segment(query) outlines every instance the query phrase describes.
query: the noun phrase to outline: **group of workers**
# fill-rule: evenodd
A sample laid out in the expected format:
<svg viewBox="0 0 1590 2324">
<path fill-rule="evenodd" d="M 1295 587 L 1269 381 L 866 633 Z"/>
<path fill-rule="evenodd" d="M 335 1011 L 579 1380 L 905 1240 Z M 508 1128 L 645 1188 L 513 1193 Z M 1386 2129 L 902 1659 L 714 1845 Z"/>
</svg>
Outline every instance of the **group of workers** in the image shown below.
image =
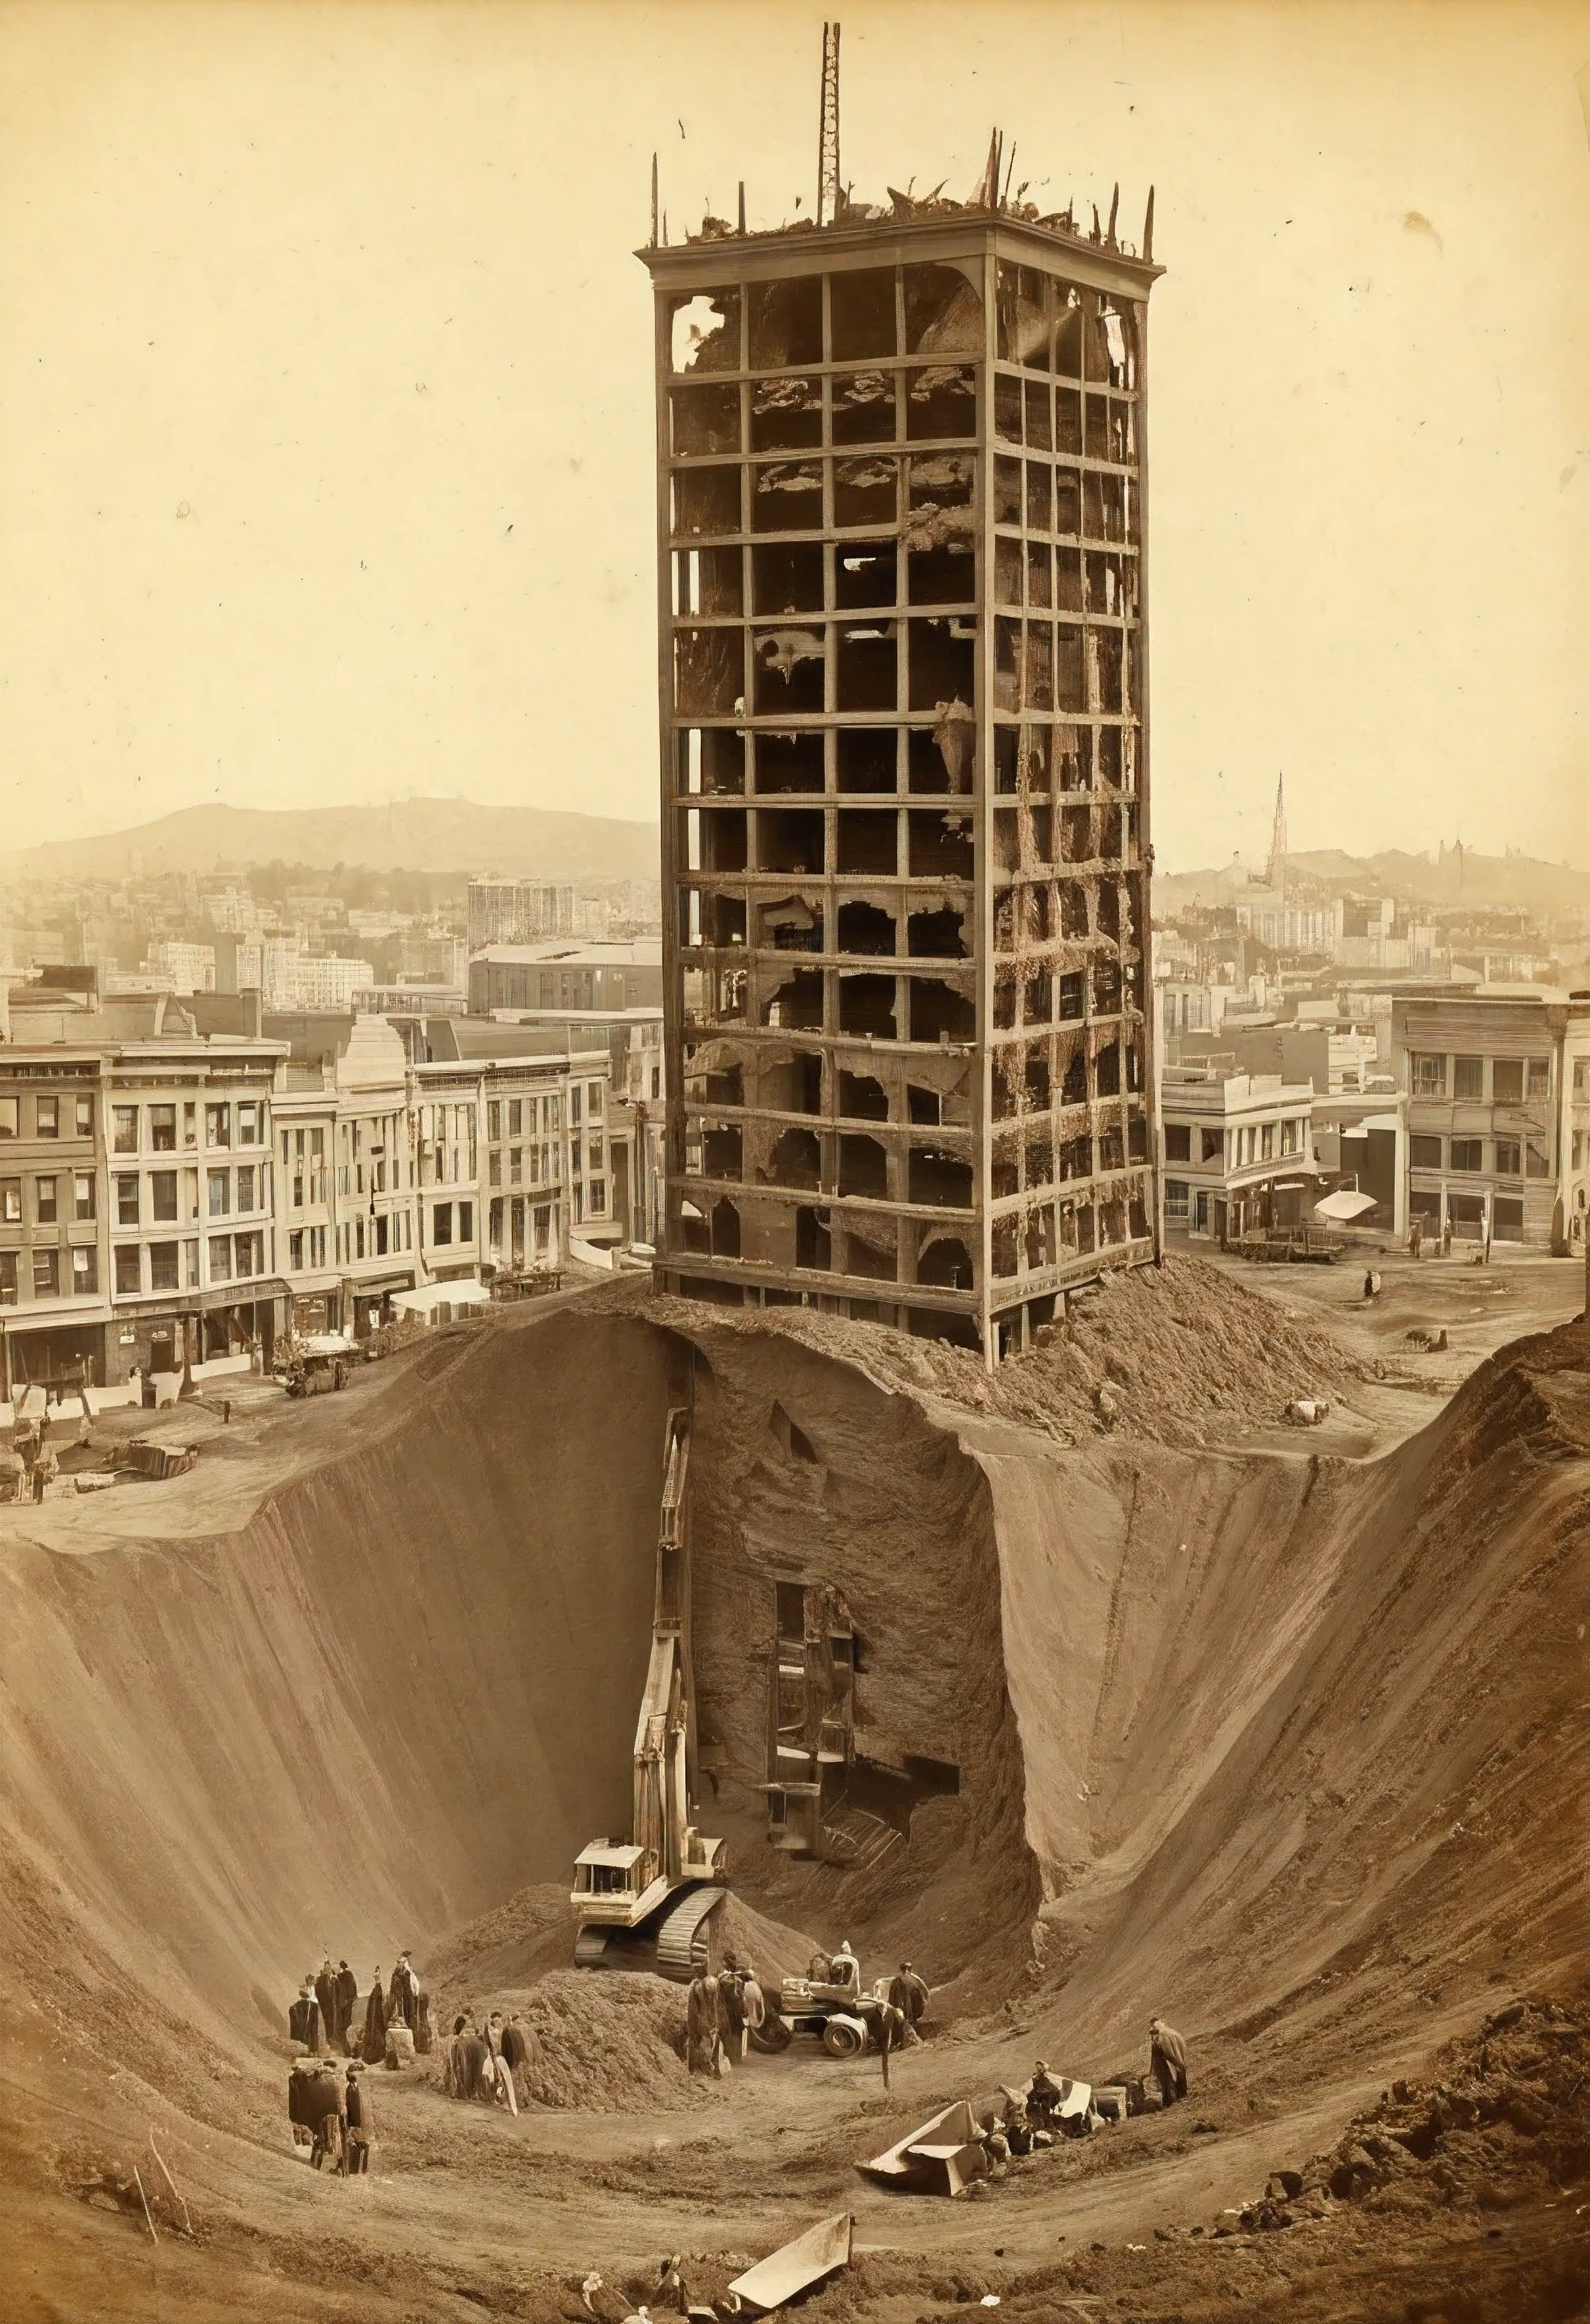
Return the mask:
<svg viewBox="0 0 1590 2324">
<path fill-rule="evenodd" d="M 687 1999 L 687 2064 L 689 2071 L 721 2078 L 744 2060 L 752 2034 L 764 2024 L 767 2002 L 753 1965 L 731 1951 L 726 1955 L 720 1972 L 703 1969 L 691 1980 Z"/>
<path fill-rule="evenodd" d="M 532 2101 L 532 2075 L 541 2064 L 541 2049 L 533 2028 L 524 2024 L 518 2012 L 507 2016 L 498 2010 L 478 2017 L 472 2010 L 457 2015 L 451 2034 L 439 2043 L 440 2067 L 439 2086 L 444 2095 L 505 2106 L 513 2115 Z"/>
<path fill-rule="evenodd" d="M 358 1979 L 345 1959 L 334 1969 L 328 1954 L 318 1973 L 307 1973 L 288 2014 L 290 2036 L 313 2056 L 337 2052 L 375 2066 L 387 2059 L 393 2028 L 406 2028 L 416 2054 L 430 2051 L 429 1997 L 421 1988 L 407 1951 L 403 1951 L 384 1988 L 379 1966 L 375 1969 L 361 2020 L 356 2027 L 359 1995 Z"/>
<path fill-rule="evenodd" d="M 289 2074 L 288 2111 L 295 2145 L 308 2146 L 310 2164 L 319 2170 L 328 2162 L 335 2176 L 366 2174 L 374 2135 L 374 2111 L 360 2059 L 350 2059 L 342 2076 L 333 2060 L 310 2056 L 293 2060 Z"/>
</svg>

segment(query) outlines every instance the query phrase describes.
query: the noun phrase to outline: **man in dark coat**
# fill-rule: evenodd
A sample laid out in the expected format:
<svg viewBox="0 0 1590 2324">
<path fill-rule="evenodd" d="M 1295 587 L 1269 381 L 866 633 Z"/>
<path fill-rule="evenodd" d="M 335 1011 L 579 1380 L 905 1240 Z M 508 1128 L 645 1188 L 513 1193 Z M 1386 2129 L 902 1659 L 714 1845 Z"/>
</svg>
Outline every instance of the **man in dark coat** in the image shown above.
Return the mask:
<svg viewBox="0 0 1590 2324">
<path fill-rule="evenodd" d="M 312 1978 L 307 1972 L 300 1991 L 289 2010 L 290 2038 L 301 2043 L 311 2054 L 319 2055 L 322 2046 L 322 2021 Z"/>
<path fill-rule="evenodd" d="M 347 2046 L 357 1999 L 357 1978 L 344 1959 L 339 1961 L 335 1980 L 337 2013 L 337 2033 L 345 2050 Z"/>
<path fill-rule="evenodd" d="M 387 2019 L 380 1973 L 378 1965 L 374 1974 L 371 1991 L 367 2002 L 359 2053 L 367 2064 L 379 2065 L 384 2058 Z"/>
<path fill-rule="evenodd" d="M 1027 2110 L 1029 2116 L 1035 2124 L 1046 2126 L 1051 2123 L 1064 2096 L 1049 2074 L 1047 2063 L 1040 2059 L 1035 2064 L 1027 2096 Z"/>
<path fill-rule="evenodd" d="M 884 2089 L 891 2088 L 890 2059 L 894 2051 L 905 2046 L 910 2022 L 904 2011 L 891 2000 L 873 2003 L 867 2012 L 869 2026 L 880 2052 Z"/>
<path fill-rule="evenodd" d="M 393 1970 L 388 1997 L 387 2022 L 389 2025 L 401 2022 L 412 2033 L 417 2020 L 419 1989 L 417 1978 L 411 1965 L 408 1953 L 404 1950 Z"/>
<path fill-rule="evenodd" d="M 1188 2095 L 1188 2053 L 1184 2038 L 1157 2015 L 1151 2023 L 1151 2070 L 1159 2084 L 1163 2106 L 1167 2107 Z"/>
<path fill-rule="evenodd" d="M 898 1973 L 891 1981 L 888 1997 L 891 2004 L 902 2012 L 907 2021 L 907 2043 L 918 2042 L 921 2039 L 918 2027 L 928 2006 L 929 1989 L 925 1982 L 915 1971 L 911 1963 L 908 1960 L 901 1962 Z"/>
<path fill-rule="evenodd" d="M 332 2158 L 334 2168 L 341 2169 L 345 2120 L 342 2086 L 332 2065 L 323 2065 L 316 2070 L 310 2083 L 307 2100 L 313 2139 L 310 2159 L 313 2168 L 320 2169 L 328 2154 Z"/>
<path fill-rule="evenodd" d="M 341 2030 L 338 2022 L 335 1974 L 328 1955 L 314 1980 L 314 1989 L 321 2017 L 323 2034 L 328 2050 L 335 2048 Z"/>
<path fill-rule="evenodd" d="M 356 2175 L 368 2172 L 370 2148 L 374 2132 L 373 2097 L 363 2079 L 357 2061 L 347 2065 L 344 2105 L 347 2131 L 345 2151 L 345 2168 L 347 2175 Z"/>
<path fill-rule="evenodd" d="M 519 2015 L 515 2012 L 503 2030 L 501 2053 L 513 2079 L 516 2095 L 521 2106 L 532 2101 L 531 2078 L 532 2066 L 540 2065 L 540 2044 L 532 2030 L 525 2028 Z"/>
<path fill-rule="evenodd" d="M 471 2027 L 455 2039 L 455 2072 L 460 2096 L 469 2100 L 490 2097 L 495 2090 L 495 2077 L 488 2079 L 489 2052 L 485 2039 Z"/>
<path fill-rule="evenodd" d="M 309 2059 L 295 2059 L 290 2069 L 288 2085 L 288 2116 L 295 2146 L 309 2146 L 312 2140 L 310 2104 L 310 2083 L 314 2070 Z"/>
</svg>

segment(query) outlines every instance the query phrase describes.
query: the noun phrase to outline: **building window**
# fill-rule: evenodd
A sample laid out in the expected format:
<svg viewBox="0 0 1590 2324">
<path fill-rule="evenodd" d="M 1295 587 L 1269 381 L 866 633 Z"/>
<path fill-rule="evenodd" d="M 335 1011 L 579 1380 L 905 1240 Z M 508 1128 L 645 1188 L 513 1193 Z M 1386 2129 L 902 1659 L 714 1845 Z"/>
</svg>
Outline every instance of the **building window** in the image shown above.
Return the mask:
<svg viewBox="0 0 1590 2324">
<path fill-rule="evenodd" d="M 1164 1150 L 1166 1159 L 1188 1162 L 1191 1161 L 1191 1133 L 1189 1124 L 1167 1122 L 1164 1126 Z"/>
<path fill-rule="evenodd" d="M 190 1101 L 183 1103 L 183 1145 L 185 1150 L 194 1150 L 197 1147 L 197 1102 Z"/>
<path fill-rule="evenodd" d="M 603 1085 L 599 1083 L 590 1083 L 587 1087 L 587 1106 L 589 1121 L 596 1122 L 602 1119 L 603 1108 Z"/>
<path fill-rule="evenodd" d="M 1493 1240 L 1522 1242 L 1524 1239 L 1523 1199 L 1497 1197 L 1493 1204 L 1492 1231 Z"/>
<path fill-rule="evenodd" d="M 1526 1140 L 1525 1157 L 1525 1174 L 1528 1178 L 1545 1179 L 1551 1176 L 1548 1148 L 1543 1141 L 1532 1139 Z"/>
<path fill-rule="evenodd" d="M 517 1186 L 522 1182 L 522 1149 L 516 1147 L 510 1149 L 509 1165 L 509 1183 Z"/>
<path fill-rule="evenodd" d="M 149 1109 L 151 1144 L 153 1150 L 159 1152 L 174 1152 L 176 1148 L 176 1111 L 174 1103 L 153 1104 Z"/>
<path fill-rule="evenodd" d="M 236 1209 L 239 1213 L 252 1213 L 256 1206 L 254 1189 L 255 1174 L 254 1166 L 239 1166 L 236 1177 Z"/>
<path fill-rule="evenodd" d="M 1262 1157 L 1267 1159 L 1274 1157 L 1275 1147 L 1275 1123 L 1266 1121 L 1262 1127 Z"/>
<path fill-rule="evenodd" d="M 1523 1088 L 1523 1065 L 1521 1059 L 1498 1059 L 1493 1062 L 1493 1102 L 1498 1104 L 1516 1104 L 1522 1102 Z"/>
<path fill-rule="evenodd" d="M 97 1251 L 93 1244 L 75 1247 L 72 1253 L 73 1290 L 78 1296 L 97 1295 L 98 1290 Z"/>
<path fill-rule="evenodd" d="M 142 1258 L 140 1246 L 134 1245 L 116 1245 L 115 1253 L 116 1289 L 118 1296 L 136 1296 L 142 1291 Z"/>
<path fill-rule="evenodd" d="M 1480 1172 L 1484 1169 L 1483 1140 L 1453 1139 L 1450 1148 L 1450 1167 L 1453 1172 Z"/>
<path fill-rule="evenodd" d="M 1410 1056 L 1410 1085 L 1413 1095 L 1423 1098 L 1443 1099 L 1447 1093 L 1446 1056 L 1415 1054 Z"/>
<path fill-rule="evenodd" d="M 489 1140 L 495 1141 L 501 1138 L 501 1117 L 502 1108 L 500 1101 L 490 1101 L 487 1105 L 487 1129 Z"/>
<path fill-rule="evenodd" d="M 180 1289 L 179 1247 L 176 1241 L 152 1243 L 150 1247 L 150 1288 L 155 1292 L 175 1291 Z"/>
<path fill-rule="evenodd" d="M 237 1277 L 258 1275 L 263 1273 L 263 1240 L 262 1232 L 238 1234 L 235 1240 L 235 1268 Z"/>
<path fill-rule="evenodd" d="M 571 1125 L 578 1124 L 581 1121 L 581 1086 L 578 1084 L 570 1084 L 569 1094 L 569 1117 Z"/>
<path fill-rule="evenodd" d="M 577 1182 L 573 1186 L 572 1193 L 573 1213 L 574 1221 L 576 1224 L 581 1223 L 583 1219 L 582 1185 Z"/>
<path fill-rule="evenodd" d="M 75 1121 L 76 1134 L 79 1137 L 92 1137 L 94 1130 L 94 1101 L 88 1097 L 78 1097 L 75 1102 Z"/>
<path fill-rule="evenodd" d="M 1515 1177 L 1521 1176 L 1521 1147 L 1517 1139 L 1496 1139 L 1494 1148 L 1495 1160 L 1494 1165 L 1495 1176 Z"/>
<path fill-rule="evenodd" d="M 1527 1095 L 1530 1100 L 1545 1099 L 1549 1095 L 1550 1075 L 1549 1060 L 1530 1059 L 1527 1065 Z"/>
<path fill-rule="evenodd" d="M 304 1237 L 301 1230 L 291 1232 L 288 1239 L 289 1248 L 289 1269 L 294 1272 L 301 1271 L 304 1264 Z"/>
<path fill-rule="evenodd" d="M 605 1181 L 598 1177 L 590 1181 L 590 1206 L 593 1215 L 605 1211 Z"/>
<path fill-rule="evenodd" d="M 460 1202 L 458 1208 L 458 1240 L 466 1243 L 474 1238 L 473 1203 Z"/>
<path fill-rule="evenodd" d="M 113 1107 L 113 1150 L 119 1154 L 137 1153 L 139 1141 L 139 1110 L 136 1106 L 119 1105 Z"/>
<path fill-rule="evenodd" d="M 237 1141 L 239 1145 L 259 1145 L 264 1143 L 264 1107 L 262 1101 L 245 1101 L 239 1103 L 237 1109 Z"/>
<path fill-rule="evenodd" d="M 651 1071 L 651 1087 L 650 1093 L 652 1101 L 658 1101 L 661 1096 L 661 1074 L 660 1067 L 653 1066 Z"/>
<path fill-rule="evenodd" d="M 122 1225 L 136 1226 L 140 1221 L 139 1180 L 136 1174 L 119 1174 L 116 1179 L 117 1222 Z"/>
<path fill-rule="evenodd" d="M 92 1221 L 97 1215 L 96 1193 L 96 1181 L 92 1173 L 77 1173 L 73 1180 L 75 1217 L 80 1221 Z"/>
<path fill-rule="evenodd" d="M 184 1281 L 186 1289 L 195 1290 L 200 1287 L 199 1244 L 197 1239 L 184 1240 L 183 1244 L 184 1264 Z"/>
<path fill-rule="evenodd" d="M 1186 1223 L 1188 1211 L 1188 1188 L 1186 1182 L 1168 1178 L 1165 1183 L 1165 1203 L 1167 1220 Z"/>
<path fill-rule="evenodd" d="M 206 1105 L 205 1111 L 207 1145 L 214 1148 L 229 1148 L 231 1142 L 231 1108 L 226 1103 L 210 1103 Z"/>
<path fill-rule="evenodd" d="M 1442 1159 L 1442 1140 L 1438 1136 L 1415 1135 L 1410 1139 L 1410 1160 L 1411 1168 L 1418 1170 L 1439 1171 Z"/>
<path fill-rule="evenodd" d="M 36 1101 L 37 1133 L 42 1139 L 58 1138 L 60 1130 L 59 1100 L 56 1096 L 40 1095 Z"/>
<path fill-rule="evenodd" d="M 433 1220 L 432 1240 L 438 1246 L 450 1244 L 452 1238 L 452 1205 L 448 1204 L 439 1204 L 433 1206 Z"/>
<path fill-rule="evenodd" d="M 574 1136 L 570 1141 L 570 1167 L 572 1175 L 578 1176 L 583 1170 L 583 1142 L 581 1137 Z"/>
<path fill-rule="evenodd" d="M 1576 1099 L 1584 1095 L 1590 1090 L 1590 1059 L 1576 1056 L 1573 1065 L 1573 1090 Z"/>
<path fill-rule="evenodd" d="M 52 1176 L 36 1178 L 35 1214 L 40 1224 L 53 1224 L 58 1222 L 58 1180 Z"/>
<path fill-rule="evenodd" d="M 1478 1056 L 1457 1056 L 1453 1060 L 1454 1074 L 1453 1092 L 1456 1101 L 1482 1101 L 1484 1096 L 1484 1059 Z"/>
<path fill-rule="evenodd" d="M 178 1217 L 177 1191 L 177 1173 L 171 1171 L 150 1174 L 151 1218 L 157 1222 L 175 1222 Z"/>
<path fill-rule="evenodd" d="M 229 1206 L 229 1173 L 225 1170 L 212 1171 L 208 1174 L 208 1216 L 215 1217 L 226 1215 Z"/>
<path fill-rule="evenodd" d="M 32 1258 L 33 1296 L 39 1297 L 58 1296 L 60 1287 L 59 1252 L 55 1247 L 33 1250 Z"/>
<path fill-rule="evenodd" d="M 1206 1166 L 1212 1162 L 1218 1166 L 1224 1161 L 1224 1137 L 1221 1130 L 1201 1127 L 1200 1131 L 1200 1160 Z"/>
<path fill-rule="evenodd" d="M 2 1251 L 0 1255 L 0 1306 L 14 1306 L 18 1302 L 18 1254 L 14 1251 Z"/>
<path fill-rule="evenodd" d="M 14 1139 L 19 1135 L 20 1101 L 15 1095 L 0 1096 L 0 1138 Z"/>
<path fill-rule="evenodd" d="M 224 1282 L 231 1279 L 232 1244 L 230 1235 L 208 1237 L 208 1266 L 210 1280 L 214 1282 Z"/>
<path fill-rule="evenodd" d="M 19 1176 L 0 1181 L 0 1218 L 7 1224 L 19 1224 L 23 1219 L 22 1181 Z"/>
<path fill-rule="evenodd" d="M 500 1150 L 493 1148 L 488 1155 L 488 1184 L 492 1186 L 499 1186 L 502 1182 L 501 1167 L 502 1160 Z"/>
</svg>

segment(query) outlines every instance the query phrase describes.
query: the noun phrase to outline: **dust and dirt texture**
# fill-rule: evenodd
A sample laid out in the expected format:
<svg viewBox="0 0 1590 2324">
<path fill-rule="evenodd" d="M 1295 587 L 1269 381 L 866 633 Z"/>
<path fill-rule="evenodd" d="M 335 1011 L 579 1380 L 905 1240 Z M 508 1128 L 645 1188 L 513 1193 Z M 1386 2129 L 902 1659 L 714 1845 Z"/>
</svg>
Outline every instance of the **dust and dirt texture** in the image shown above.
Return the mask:
<svg viewBox="0 0 1590 2324">
<path fill-rule="evenodd" d="M 1430 1365 L 1330 1290 L 1177 1259 L 1113 1286 L 993 1379 L 958 1352 L 798 1311 L 752 1318 L 621 1286 L 439 1336 L 319 1403 L 250 1402 L 186 1476 L 4 1514 L 5 2315 L 22 2318 L 550 2318 L 666 2312 L 661 2261 L 709 2308 L 743 2266 L 828 2214 L 855 2212 L 855 2257 L 801 2312 L 909 2324 L 991 2298 L 1013 2316 L 1560 2318 L 1585 2310 L 1590 2147 L 1584 1878 L 1590 1336 L 1567 1270 L 1529 1262 Z M 934 1988 L 925 2042 L 879 2070 L 799 2041 L 714 2081 L 686 2072 L 681 1987 L 573 1969 L 569 1866 L 593 1835 L 623 1832 L 650 1628 L 663 1420 L 682 1386 L 691 1406 L 696 1685 L 708 1829 L 727 1837 L 735 1886 L 723 1936 L 771 1985 L 847 1935 L 869 1979 L 910 1957 Z M 287 2003 L 323 1955 L 384 1976 L 411 1949 L 440 2024 L 466 2008 L 517 2013 L 536 2036 L 530 2103 L 517 2115 L 444 2097 L 433 2057 L 369 2076 L 377 2116 L 372 2171 L 346 2181 L 308 2170 L 286 2124 Z M 1189 2101 L 1030 2157 L 958 2203 L 883 2192 L 853 2169 L 948 2103 L 1024 2081 L 1036 2056 L 1095 2082 L 1143 2071 L 1156 2010 L 1188 2037 Z M 781 1583 L 841 1591 L 855 1626 L 855 1738 L 883 1793 L 829 1863 L 769 1844 L 768 1695 Z M 1299 1432 L 1284 1406 L 1323 1397 L 1327 1424 Z"/>
</svg>

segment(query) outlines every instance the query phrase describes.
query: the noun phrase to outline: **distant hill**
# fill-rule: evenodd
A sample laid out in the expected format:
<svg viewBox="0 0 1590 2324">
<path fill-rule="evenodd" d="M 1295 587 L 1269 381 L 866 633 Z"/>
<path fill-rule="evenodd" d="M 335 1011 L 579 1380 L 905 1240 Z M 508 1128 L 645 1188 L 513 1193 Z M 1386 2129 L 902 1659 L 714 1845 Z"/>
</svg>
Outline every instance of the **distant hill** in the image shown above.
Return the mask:
<svg viewBox="0 0 1590 2324">
<path fill-rule="evenodd" d="M 10 881 L 125 878 L 164 871 L 199 873 L 279 861 L 327 872 L 339 863 L 381 872 L 480 872 L 509 877 L 655 879 L 659 872 L 659 836 L 655 825 L 565 812 L 482 806 L 461 800 L 415 798 L 379 807 L 335 807 L 301 810 L 245 809 L 217 805 L 186 808 L 146 825 L 90 839 L 65 840 L 6 853 L 4 876 Z"/>
<path fill-rule="evenodd" d="M 1468 851 L 1437 857 L 1391 851 L 1363 859 L 1332 850 L 1293 853 L 1288 860 L 1293 870 L 1327 887 L 1332 894 L 1388 895 L 1428 907 L 1521 907 L 1541 915 L 1590 907 L 1590 872 L 1521 856 L 1492 857 Z M 1193 905 L 1230 904 L 1262 876 L 1231 865 L 1197 872 L 1154 875 L 1155 913 L 1167 916 Z"/>
</svg>

